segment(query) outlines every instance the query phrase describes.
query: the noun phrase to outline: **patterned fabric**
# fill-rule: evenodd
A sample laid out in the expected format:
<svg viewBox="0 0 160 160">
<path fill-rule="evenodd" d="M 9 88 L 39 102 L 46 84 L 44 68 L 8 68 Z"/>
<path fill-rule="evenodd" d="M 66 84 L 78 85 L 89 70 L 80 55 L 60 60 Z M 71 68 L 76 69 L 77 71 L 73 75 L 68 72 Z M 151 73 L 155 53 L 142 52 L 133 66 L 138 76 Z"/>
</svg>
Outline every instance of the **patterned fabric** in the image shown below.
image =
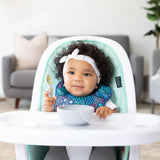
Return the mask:
<svg viewBox="0 0 160 160">
<path fill-rule="evenodd" d="M 87 96 L 79 97 L 72 95 L 67 91 L 63 84 L 64 84 L 63 80 L 62 82 L 58 83 L 56 87 L 56 93 L 57 99 L 55 105 L 55 110 L 54 108 L 55 113 L 57 111 L 57 107 L 63 105 L 72 105 L 76 104 L 81 105 L 89 105 L 94 107 L 95 108 L 94 111 L 96 111 L 98 107 L 103 106 L 105 106 L 106 102 L 110 99 L 112 95 L 111 90 L 111 88 L 102 84 L 99 85 L 98 89 L 94 91 L 94 92 Z"/>
</svg>

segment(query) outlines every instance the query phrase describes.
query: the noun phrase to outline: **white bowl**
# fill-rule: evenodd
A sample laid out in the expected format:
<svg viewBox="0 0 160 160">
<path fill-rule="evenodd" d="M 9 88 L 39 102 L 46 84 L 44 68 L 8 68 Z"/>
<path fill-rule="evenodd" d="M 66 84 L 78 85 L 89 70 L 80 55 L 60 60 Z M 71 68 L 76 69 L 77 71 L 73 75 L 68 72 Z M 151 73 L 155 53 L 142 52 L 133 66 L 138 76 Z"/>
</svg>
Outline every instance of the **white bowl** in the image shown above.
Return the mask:
<svg viewBox="0 0 160 160">
<path fill-rule="evenodd" d="M 86 105 L 67 105 L 63 106 L 59 106 L 57 109 L 58 114 L 60 118 L 63 122 L 64 124 L 71 125 L 84 125 L 88 123 L 92 117 L 94 112 L 94 107 Z"/>
</svg>

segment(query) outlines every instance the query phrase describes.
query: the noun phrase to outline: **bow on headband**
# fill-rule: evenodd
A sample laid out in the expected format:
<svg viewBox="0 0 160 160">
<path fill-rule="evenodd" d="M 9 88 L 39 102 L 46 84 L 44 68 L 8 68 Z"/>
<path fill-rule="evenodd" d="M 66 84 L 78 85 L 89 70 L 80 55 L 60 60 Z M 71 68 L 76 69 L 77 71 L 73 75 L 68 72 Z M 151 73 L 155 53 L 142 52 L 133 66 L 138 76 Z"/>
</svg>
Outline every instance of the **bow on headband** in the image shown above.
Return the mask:
<svg viewBox="0 0 160 160">
<path fill-rule="evenodd" d="M 74 58 L 78 55 L 79 51 L 79 49 L 75 49 L 72 53 L 72 54 L 67 55 L 69 56 L 64 56 L 60 59 L 59 63 L 63 63 L 67 61 L 72 58 Z"/>
</svg>

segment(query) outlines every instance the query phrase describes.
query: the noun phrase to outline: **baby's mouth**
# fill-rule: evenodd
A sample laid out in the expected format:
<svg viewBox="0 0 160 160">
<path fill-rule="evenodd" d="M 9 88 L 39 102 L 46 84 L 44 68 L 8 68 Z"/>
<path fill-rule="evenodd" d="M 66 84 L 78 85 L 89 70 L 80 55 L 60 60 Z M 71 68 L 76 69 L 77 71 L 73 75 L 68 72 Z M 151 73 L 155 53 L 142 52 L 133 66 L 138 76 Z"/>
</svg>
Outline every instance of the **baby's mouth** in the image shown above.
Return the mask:
<svg viewBox="0 0 160 160">
<path fill-rule="evenodd" d="M 82 86 L 78 85 L 74 85 L 71 87 L 76 88 L 85 88 Z"/>
</svg>

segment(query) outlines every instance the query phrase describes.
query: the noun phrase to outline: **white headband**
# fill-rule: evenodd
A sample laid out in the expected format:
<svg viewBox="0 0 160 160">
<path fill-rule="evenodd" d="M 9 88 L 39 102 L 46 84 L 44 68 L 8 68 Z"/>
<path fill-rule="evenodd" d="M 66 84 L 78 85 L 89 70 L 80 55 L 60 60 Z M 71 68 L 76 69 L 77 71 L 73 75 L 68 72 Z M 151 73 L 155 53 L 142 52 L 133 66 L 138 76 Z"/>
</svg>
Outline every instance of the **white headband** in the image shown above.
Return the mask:
<svg viewBox="0 0 160 160">
<path fill-rule="evenodd" d="M 59 63 L 65 63 L 63 69 L 63 76 L 66 69 L 66 66 L 69 60 L 72 59 L 81 60 L 87 62 L 92 66 L 96 73 L 98 79 L 97 83 L 99 84 L 100 80 L 100 73 L 97 67 L 95 62 L 91 57 L 84 55 L 78 55 L 79 51 L 79 49 L 75 49 L 72 53 L 72 54 L 67 55 L 69 56 L 64 56 L 60 59 Z"/>
</svg>

